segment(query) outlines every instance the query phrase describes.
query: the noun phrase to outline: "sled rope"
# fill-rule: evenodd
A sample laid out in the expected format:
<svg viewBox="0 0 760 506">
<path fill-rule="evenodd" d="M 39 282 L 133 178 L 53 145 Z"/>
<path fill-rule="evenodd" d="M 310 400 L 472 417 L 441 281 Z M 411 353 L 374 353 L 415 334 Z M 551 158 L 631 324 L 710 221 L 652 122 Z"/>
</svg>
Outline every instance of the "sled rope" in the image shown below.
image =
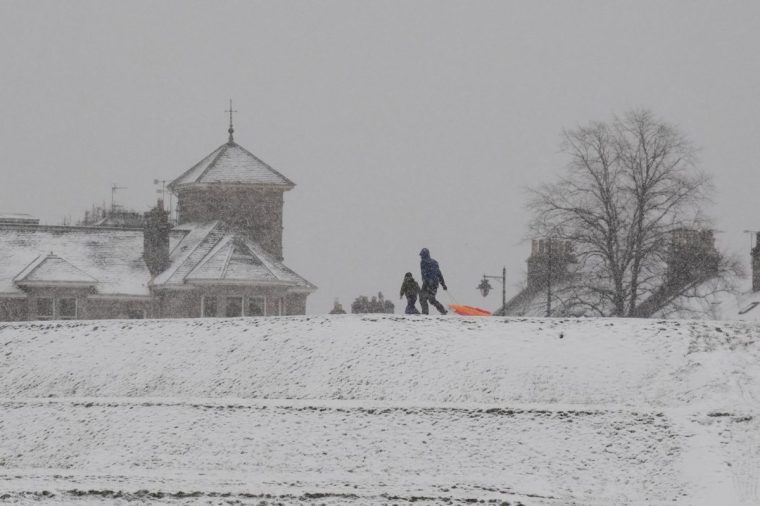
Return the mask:
<svg viewBox="0 0 760 506">
<path fill-rule="evenodd" d="M 458 302 L 448 290 L 445 290 L 445 291 L 451 302 L 455 304 L 459 304 Z"/>
</svg>

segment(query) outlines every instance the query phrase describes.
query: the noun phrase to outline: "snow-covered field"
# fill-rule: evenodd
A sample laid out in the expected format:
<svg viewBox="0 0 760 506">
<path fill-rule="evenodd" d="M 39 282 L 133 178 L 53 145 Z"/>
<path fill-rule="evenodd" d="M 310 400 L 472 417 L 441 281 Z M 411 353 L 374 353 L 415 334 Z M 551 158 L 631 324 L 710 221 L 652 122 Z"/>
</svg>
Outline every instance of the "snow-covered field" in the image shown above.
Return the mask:
<svg viewBox="0 0 760 506">
<path fill-rule="evenodd" d="M 0 324 L 0 501 L 51 504 L 424 504 L 596 505 L 609 504 L 760 505 L 760 324 L 696 321 L 534 319 L 376 316 L 367 315 L 241 319 L 67 322 Z"/>
</svg>

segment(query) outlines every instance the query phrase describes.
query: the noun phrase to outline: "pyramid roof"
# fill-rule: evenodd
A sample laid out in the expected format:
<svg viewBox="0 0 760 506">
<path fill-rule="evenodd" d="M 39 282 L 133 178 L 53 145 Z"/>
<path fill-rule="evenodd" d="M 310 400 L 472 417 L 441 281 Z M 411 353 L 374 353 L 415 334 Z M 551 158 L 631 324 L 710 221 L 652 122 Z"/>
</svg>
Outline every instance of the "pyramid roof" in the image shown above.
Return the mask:
<svg viewBox="0 0 760 506">
<path fill-rule="evenodd" d="M 169 189 L 176 190 L 181 187 L 197 184 L 229 184 L 277 187 L 287 191 L 296 185 L 294 183 L 257 157 L 233 141 L 229 141 L 215 150 L 169 184 Z"/>
</svg>

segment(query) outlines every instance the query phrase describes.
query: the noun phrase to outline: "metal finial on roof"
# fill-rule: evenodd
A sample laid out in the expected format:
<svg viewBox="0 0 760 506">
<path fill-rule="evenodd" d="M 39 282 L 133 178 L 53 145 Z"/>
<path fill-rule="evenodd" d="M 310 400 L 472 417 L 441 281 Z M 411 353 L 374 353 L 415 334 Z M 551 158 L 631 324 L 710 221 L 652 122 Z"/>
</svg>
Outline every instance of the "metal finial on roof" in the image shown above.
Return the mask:
<svg viewBox="0 0 760 506">
<path fill-rule="evenodd" d="M 234 131 L 233 122 L 233 113 L 238 111 L 232 109 L 232 99 L 230 99 L 230 104 L 229 109 L 224 112 L 229 112 L 230 116 L 230 122 L 228 131 L 229 135 L 229 139 L 228 141 L 230 144 L 234 143 L 233 135 Z"/>
</svg>

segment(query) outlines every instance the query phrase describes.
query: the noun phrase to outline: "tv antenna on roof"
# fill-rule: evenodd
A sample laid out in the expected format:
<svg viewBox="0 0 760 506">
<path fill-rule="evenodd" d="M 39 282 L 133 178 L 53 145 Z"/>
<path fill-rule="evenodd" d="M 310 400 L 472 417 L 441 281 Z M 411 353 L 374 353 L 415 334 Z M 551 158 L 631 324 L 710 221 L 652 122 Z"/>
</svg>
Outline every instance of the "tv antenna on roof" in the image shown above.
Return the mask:
<svg viewBox="0 0 760 506">
<path fill-rule="evenodd" d="M 111 188 L 111 212 L 113 212 L 114 211 L 116 206 L 114 198 L 115 197 L 115 193 L 120 190 L 127 189 L 127 187 L 123 187 L 118 185 L 117 183 L 114 183 Z"/>
<path fill-rule="evenodd" d="M 152 184 L 156 185 L 161 184 L 161 188 L 156 188 L 156 193 L 161 195 L 162 205 L 165 201 L 167 190 L 166 186 L 167 180 L 159 179 L 154 179 Z M 168 190 L 169 196 L 169 207 L 168 211 L 170 220 L 172 215 L 172 192 Z"/>
<path fill-rule="evenodd" d="M 166 180 L 160 179 L 154 179 L 152 184 L 156 185 L 161 184 L 161 188 L 159 188 L 155 189 L 156 193 L 161 195 L 162 201 L 165 199 L 166 187 Z"/>
</svg>

